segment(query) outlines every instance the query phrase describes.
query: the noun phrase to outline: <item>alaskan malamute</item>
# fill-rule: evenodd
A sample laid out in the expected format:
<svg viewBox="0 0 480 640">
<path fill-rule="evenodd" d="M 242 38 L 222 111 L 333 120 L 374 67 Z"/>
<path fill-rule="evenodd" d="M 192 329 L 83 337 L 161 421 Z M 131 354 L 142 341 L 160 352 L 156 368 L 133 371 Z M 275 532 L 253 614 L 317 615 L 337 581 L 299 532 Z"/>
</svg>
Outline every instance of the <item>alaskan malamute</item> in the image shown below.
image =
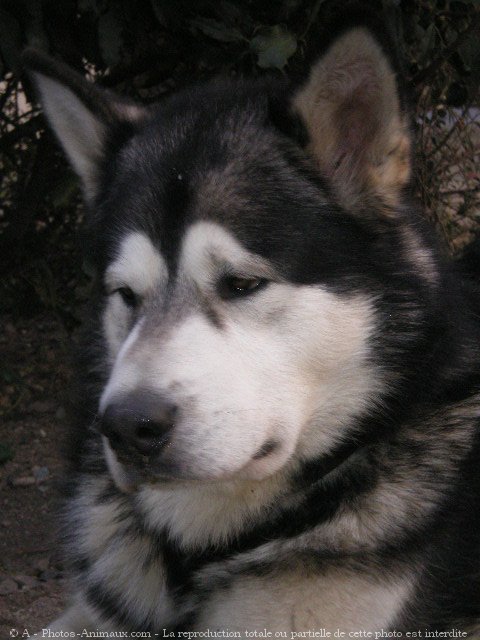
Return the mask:
<svg viewBox="0 0 480 640">
<path fill-rule="evenodd" d="M 181 92 L 148 109 L 110 94 L 44 55 L 29 51 L 25 60 L 36 81 L 47 116 L 81 181 L 88 209 L 88 254 L 97 271 L 97 289 L 84 356 L 84 428 L 76 438 L 63 523 L 66 559 L 72 575 L 72 604 L 51 630 L 140 632 L 154 636 L 290 638 L 480 637 L 479 427 L 480 403 L 480 320 L 474 286 L 441 257 L 426 223 L 412 204 L 412 138 L 391 55 L 371 28 L 361 24 L 339 30 L 302 79 L 295 82 L 219 80 Z"/>
</svg>

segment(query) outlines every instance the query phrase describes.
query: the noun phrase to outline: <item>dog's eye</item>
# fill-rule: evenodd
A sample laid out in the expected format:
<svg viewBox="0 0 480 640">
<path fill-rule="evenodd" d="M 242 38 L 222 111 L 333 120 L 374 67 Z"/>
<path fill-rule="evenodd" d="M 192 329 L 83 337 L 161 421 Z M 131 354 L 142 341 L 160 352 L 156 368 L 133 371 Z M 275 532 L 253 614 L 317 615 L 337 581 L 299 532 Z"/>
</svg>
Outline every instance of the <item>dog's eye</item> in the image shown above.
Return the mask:
<svg viewBox="0 0 480 640">
<path fill-rule="evenodd" d="M 226 299 L 248 295 L 256 292 L 267 284 L 267 280 L 260 278 L 247 278 L 241 277 L 229 276 L 224 278 L 220 283 L 219 290 L 221 297 Z"/>
<path fill-rule="evenodd" d="M 138 304 L 138 299 L 134 292 L 128 287 L 121 287 L 116 289 L 115 293 L 118 293 L 121 297 L 125 304 L 131 308 L 136 308 Z"/>
</svg>

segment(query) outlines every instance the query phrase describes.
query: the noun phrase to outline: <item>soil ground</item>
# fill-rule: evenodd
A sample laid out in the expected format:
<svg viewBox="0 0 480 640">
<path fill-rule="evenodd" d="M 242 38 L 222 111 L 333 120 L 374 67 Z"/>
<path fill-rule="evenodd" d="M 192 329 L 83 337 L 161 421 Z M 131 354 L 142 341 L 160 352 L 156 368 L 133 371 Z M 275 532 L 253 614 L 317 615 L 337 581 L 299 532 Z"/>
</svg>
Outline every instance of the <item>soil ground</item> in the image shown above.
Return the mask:
<svg viewBox="0 0 480 640">
<path fill-rule="evenodd" d="M 67 343 L 68 337 L 60 321 L 48 315 L 18 321 L 8 317 L 0 317 L 0 470 L 0 638 L 14 637 L 17 629 L 20 638 L 26 628 L 30 634 L 36 632 L 58 615 L 64 604 L 65 587 L 56 537 L 56 513 L 60 500 L 59 486 L 62 478 L 62 442 L 64 438 L 70 373 Z"/>
</svg>

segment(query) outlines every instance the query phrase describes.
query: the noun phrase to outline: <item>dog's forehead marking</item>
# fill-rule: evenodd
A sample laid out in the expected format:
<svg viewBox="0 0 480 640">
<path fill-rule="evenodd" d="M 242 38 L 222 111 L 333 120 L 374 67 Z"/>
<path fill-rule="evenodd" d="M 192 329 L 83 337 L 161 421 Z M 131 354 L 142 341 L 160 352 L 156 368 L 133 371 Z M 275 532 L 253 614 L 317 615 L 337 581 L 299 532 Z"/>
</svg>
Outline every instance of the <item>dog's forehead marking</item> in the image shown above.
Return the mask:
<svg viewBox="0 0 480 640">
<path fill-rule="evenodd" d="M 218 273 L 232 271 L 231 275 L 238 275 L 278 279 L 278 275 L 271 264 L 262 257 L 247 251 L 228 229 L 217 223 L 209 221 L 201 221 L 195 223 L 188 228 L 182 243 L 179 263 L 181 272 L 189 278 L 199 280 L 213 276 Z"/>
<path fill-rule="evenodd" d="M 144 295 L 167 279 L 167 265 L 157 249 L 147 235 L 139 231 L 131 231 L 124 236 L 120 243 L 114 260 L 108 267 L 105 274 L 105 285 L 112 290 L 117 287 L 128 286 L 138 295 Z"/>
</svg>

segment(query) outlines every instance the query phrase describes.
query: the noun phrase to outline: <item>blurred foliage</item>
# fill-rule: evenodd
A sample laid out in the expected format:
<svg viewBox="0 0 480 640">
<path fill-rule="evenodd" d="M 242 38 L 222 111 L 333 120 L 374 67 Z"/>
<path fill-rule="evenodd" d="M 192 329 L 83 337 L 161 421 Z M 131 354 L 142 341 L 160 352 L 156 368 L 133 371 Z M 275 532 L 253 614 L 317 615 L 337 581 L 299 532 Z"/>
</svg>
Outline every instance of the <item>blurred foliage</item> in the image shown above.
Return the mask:
<svg viewBox="0 0 480 640">
<path fill-rule="evenodd" d="M 74 240 L 82 215 L 76 182 L 44 121 L 20 66 L 20 54 L 27 44 L 46 51 L 105 85 L 148 104 L 188 83 L 219 74 L 294 74 L 301 70 L 324 25 L 338 9 L 339 2 L 324 0 L 161 0 L 0 0 L 0 268 L 3 274 L 0 306 L 18 313 L 33 313 L 39 308 L 48 308 L 61 315 L 67 325 L 74 324 L 76 301 L 83 296 L 85 279 L 81 277 L 80 260 Z M 380 13 L 396 42 L 415 111 L 418 128 L 418 152 L 417 173 L 418 191 L 427 212 L 444 231 L 453 251 L 468 242 L 479 226 L 479 159 L 480 0 L 367 0 L 356 4 Z"/>
</svg>

